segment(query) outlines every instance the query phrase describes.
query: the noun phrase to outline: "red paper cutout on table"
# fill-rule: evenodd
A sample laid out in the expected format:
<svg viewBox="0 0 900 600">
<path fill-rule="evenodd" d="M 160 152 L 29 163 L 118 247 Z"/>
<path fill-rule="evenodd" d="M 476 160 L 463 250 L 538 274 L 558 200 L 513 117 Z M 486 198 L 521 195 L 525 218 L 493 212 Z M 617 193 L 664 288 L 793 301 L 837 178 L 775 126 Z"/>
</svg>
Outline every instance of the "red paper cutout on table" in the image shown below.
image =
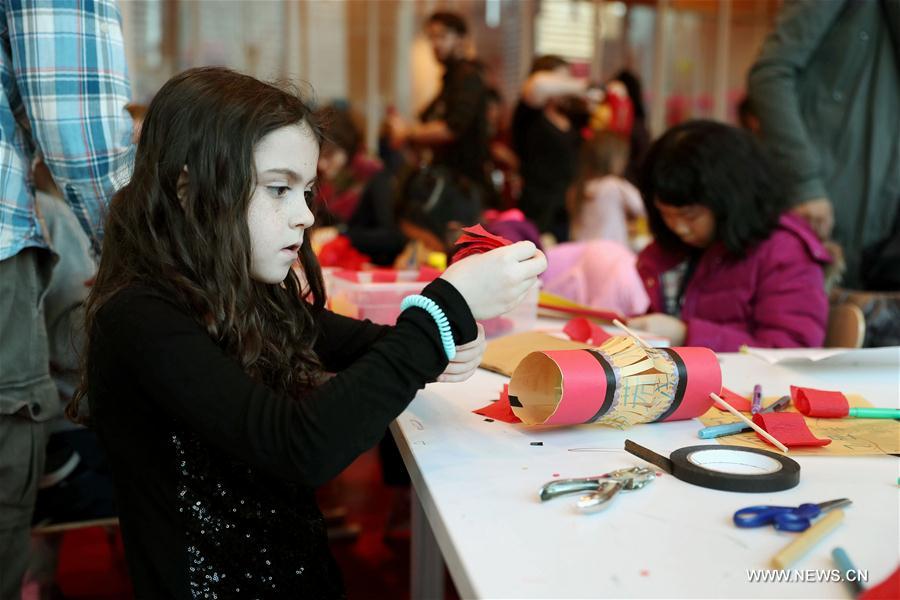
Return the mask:
<svg viewBox="0 0 900 600">
<path fill-rule="evenodd" d="M 512 242 L 503 237 L 492 234 L 487 231 L 480 225 L 476 225 L 471 227 L 463 228 L 463 233 L 458 239 L 456 243 L 457 250 L 453 256 L 453 261 L 457 261 L 474 254 L 480 254 L 499 247 L 510 245 Z"/>
<path fill-rule="evenodd" d="M 566 323 L 563 332 L 569 336 L 571 340 L 578 342 L 587 343 L 597 347 L 612 335 L 608 333 L 599 325 L 583 317 L 572 319 Z"/>
<path fill-rule="evenodd" d="M 751 399 L 740 395 L 733 391 L 723 386 L 720 395 L 723 400 L 737 410 L 743 412 L 751 413 Z M 728 411 L 717 403 L 712 404 L 720 411 Z"/>
<path fill-rule="evenodd" d="M 829 445 L 832 440 L 828 438 L 821 439 L 815 437 L 808 427 L 803 416 L 799 413 L 787 412 L 774 412 L 772 413 L 757 413 L 753 418 L 754 422 L 787 447 L 815 447 Z M 767 443 L 774 446 L 769 440 L 757 433 L 758 437 Z"/>
<path fill-rule="evenodd" d="M 509 403 L 508 390 L 508 384 L 504 384 L 503 389 L 498 400 L 472 412 L 499 421 L 510 423 L 520 423 L 521 421 L 513 412 Z"/>
<path fill-rule="evenodd" d="M 790 386 L 791 398 L 798 411 L 809 417 L 834 418 L 840 418 L 847 417 L 849 413 L 849 403 L 843 392 L 829 391 L 794 386 Z"/>
</svg>

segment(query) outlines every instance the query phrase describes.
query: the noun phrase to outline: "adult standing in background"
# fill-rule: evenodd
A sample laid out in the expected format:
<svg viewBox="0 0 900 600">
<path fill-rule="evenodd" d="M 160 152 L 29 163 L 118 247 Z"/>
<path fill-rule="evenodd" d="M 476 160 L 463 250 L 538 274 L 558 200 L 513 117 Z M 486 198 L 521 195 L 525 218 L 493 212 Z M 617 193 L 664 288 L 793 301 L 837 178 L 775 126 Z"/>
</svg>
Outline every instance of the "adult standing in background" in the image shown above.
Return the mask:
<svg viewBox="0 0 900 600">
<path fill-rule="evenodd" d="M 882 263 L 889 258 L 882 250 L 896 236 L 900 201 L 900 23 L 900 0 L 838 1 L 793 0 L 786 2 L 749 75 L 749 97 L 760 121 L 762 139 L 787 171 L 788 195 L 796 213 L 807 219 L 822 239 L 832 235 L 844 248 L 847 264 L 844 286 L 857 288 L 871 286 L 883 271 L 900 268 Z"/>
<path fill-rule="evenodd" d="M 113 0 L 95 0 L 89 4 L 72 0 L 0 0 L 0 223 L 0 447 L 0 600 L 18 599 L 28 557 L 30 526 L 38 481 L 43 470 L 48 421 L 62 413 L 57 391 L 49 373 L 48 344 L 42 302 L 56 260 L 36 210 L 31 173 L 32 159 L 38 149 L 64 197 L 92 241 L 94 251 L 99 254 L 105 208 L 115 190 L 126 182 L 130 174 L 132 121 L 125 108 L 131 98 L 118 8 Z"/>
<path fill-rule="evenodd" d="M 467 58 L 468 26 L 461 16 L 452 12 L 435 12 L 426 20 L 426 31 L 436 59 L 445 69 L 439 94 L 420 114 L 422 122 L 408 127 L 397 114 L 390 117 L 389 124 L 393 145 L 408 143 L 431 148 L 433 165 L 447 168 L 454 175 L 463 177 L 468 184 L 474 184 L 483 200 L 491 188 L 487 174 L 489 154 L 489 137 L 487 115 L 488 89 L 484 81 L 480 64 Z"/>
<path fill-rule="evenodd" d="M 569 226 L 565 200 L 568 188 L 575 179 L 581 137 L 580 130 L 588 122 L 587 105 L 581 100 L 587 90 L 588 81 L 570 76 L 568 62 L 559 56 L 547 55 L 534 60 L 529 77 L 523 86 L 520 100 L 515 109 L 512 122 L 512 135 L 513 147 L 521 162 L 520 170 L 523 181 L 519 207 L 526 216 L 534 222 L 542 233 L 550 233 L 560 242 L 567 241 Z"/>
</svg>

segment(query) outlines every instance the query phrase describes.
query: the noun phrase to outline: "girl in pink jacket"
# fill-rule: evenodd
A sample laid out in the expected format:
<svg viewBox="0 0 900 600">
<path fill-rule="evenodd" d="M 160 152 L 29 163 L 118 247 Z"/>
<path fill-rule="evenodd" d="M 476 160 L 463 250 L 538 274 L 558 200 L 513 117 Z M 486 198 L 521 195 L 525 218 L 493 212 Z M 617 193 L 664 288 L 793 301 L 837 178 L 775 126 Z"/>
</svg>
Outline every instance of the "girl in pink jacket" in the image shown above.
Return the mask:
<svg viewBox="0 0 900 600">
<path fill-rule="evenodd" d="M 724 124 L 708 121 L 691 121 L 672 128 L 652 146 L 643 166 L 640 187 L 655 241 L 639 255 L 637 267 L 650 298 L 650 314 L 629 320 L 635 327 L 668 337 L 673 345 L 704 346 L 720 352 L 737 351 L 743 345 L 763 347 L 817 347 L 824 341 L 828 307 L 822 267 L 832 259 L 807 224 L 789 211 L 774 168 L 750 134 Z"/>
</svg>

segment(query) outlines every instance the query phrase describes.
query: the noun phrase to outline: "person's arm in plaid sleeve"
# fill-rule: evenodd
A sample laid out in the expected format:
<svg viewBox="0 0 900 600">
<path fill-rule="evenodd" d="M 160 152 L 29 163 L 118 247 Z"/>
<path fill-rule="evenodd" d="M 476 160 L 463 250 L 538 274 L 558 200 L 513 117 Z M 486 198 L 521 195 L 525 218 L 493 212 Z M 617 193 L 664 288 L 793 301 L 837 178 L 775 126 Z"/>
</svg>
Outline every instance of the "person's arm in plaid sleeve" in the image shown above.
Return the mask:
<svg viewBox="0 0 900 600">
<path fill-rule="evenodd" d="M 87 3 L 70 0 L 55 0 L 50 8 L 46 2 L 8 0 L 6 14 L 13 70 L 32 131 L 32 136 L 61 191 L 90 237 L 95 251 L 99 253 L 102 240 L 102 225 L 106 207 L 113 194 L 129 180 L 132 167 L 133 149 L 131 144 L 132 120 L 125 108 L 131 96 L 118 7 L 113 0 L 97 0 Z"/>
</svg>

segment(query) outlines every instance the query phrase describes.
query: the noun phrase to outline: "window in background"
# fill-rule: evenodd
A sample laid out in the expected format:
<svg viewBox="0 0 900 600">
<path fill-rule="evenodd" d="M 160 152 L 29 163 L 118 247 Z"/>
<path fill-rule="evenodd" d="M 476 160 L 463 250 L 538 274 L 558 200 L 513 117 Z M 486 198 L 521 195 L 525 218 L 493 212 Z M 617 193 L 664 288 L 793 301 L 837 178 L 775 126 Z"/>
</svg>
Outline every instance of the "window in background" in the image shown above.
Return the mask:
<svg viewBox="0 0 900 600">
<path fill-rule="evenodd" d="M 577 75 L 587 75 L 589 67 L 595 56 L 596 7 L 593 2 L 580 0 L 543 0 L 539 6 L 539 11 L 535 18 L 535 56 L 553 54 L 562 56 L 571 62 L 573 73 Z"/>
<path fill-rule="evenodd" d="M 614 1 L 598 3 L 597 25 L 598 31 L 591 71 L 591 75 L 593 79 L 605 80 L 622 68 L 629 61 L 630 49 L 627 43 L 628 8 L 624 2 Z"/>
<path fill-rule="evenodd" d="M 668 127 L 692 118 L 711 118 L 713 105 L 712 97 L 716 34 L 715 12 L 710 11 L 671 10 L 665 17 L 663 26 L 667 28 L 664 51 L 667 62 L 664 67 L 667 73 L 663 92 L 665 96 L 665 122 Z"/>
<path fill-rule="evenodd" d="M 145 103 L 169 75 L 163 61 L 163 0 L 134 0 L 119 4 L 123 22 L 123 34 L 130 75 L 132 80 L 132 93 L 136 102 Z"/>
</svg>

